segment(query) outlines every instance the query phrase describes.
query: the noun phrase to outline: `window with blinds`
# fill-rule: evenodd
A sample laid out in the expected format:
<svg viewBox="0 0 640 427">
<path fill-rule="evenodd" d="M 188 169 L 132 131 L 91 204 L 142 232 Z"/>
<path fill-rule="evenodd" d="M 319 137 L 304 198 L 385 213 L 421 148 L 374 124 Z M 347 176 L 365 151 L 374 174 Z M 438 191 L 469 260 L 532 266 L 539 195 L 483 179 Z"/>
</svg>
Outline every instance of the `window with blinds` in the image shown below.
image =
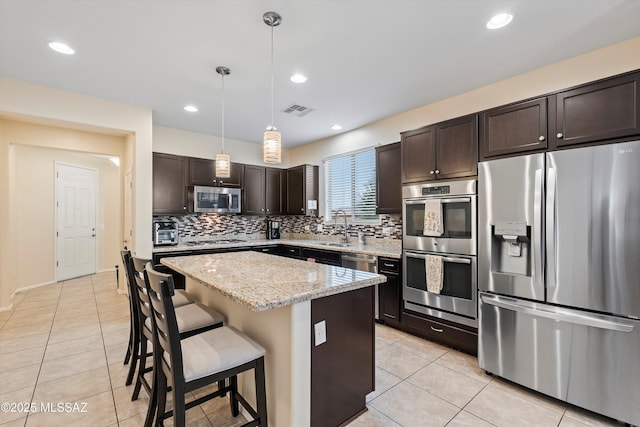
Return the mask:
<svg viewBox="0 0 640 427">
<path fill-rule="evenodd" d="M 376 191 L 375 150 L 374 148 L 331 158 L 324 161 L 325 179 L 325 218 L 329 220 L 334 218 L 337 210 L 343 210 L 351 220 L 356 222 L 377 219 L 376 208 Z"/>
</svg>

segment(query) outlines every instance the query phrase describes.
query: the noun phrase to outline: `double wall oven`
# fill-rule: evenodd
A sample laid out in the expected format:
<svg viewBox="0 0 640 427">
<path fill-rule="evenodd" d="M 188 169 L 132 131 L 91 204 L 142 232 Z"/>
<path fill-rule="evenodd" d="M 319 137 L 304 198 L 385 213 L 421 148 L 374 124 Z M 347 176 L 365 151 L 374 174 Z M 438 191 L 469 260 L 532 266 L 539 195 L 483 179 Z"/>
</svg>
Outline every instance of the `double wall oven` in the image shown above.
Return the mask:
<svg viewBox="0 0 640 427">
<path fill-rule="evenodd" d="M 403 279 L 404 305 L 406 309 L 470 326 L 477 327 L 476 207 L 476 180 L 465 180 L 407 185 L 403 187 Z M 427 281 L 429 263 L 435 260 L 439 267 L 441 286 L 438 291 L 428 290 Z M 435 210 L 440 226 L 436 232 L 425 232 L 425 215 L 430 216 Z"/>
</svg>

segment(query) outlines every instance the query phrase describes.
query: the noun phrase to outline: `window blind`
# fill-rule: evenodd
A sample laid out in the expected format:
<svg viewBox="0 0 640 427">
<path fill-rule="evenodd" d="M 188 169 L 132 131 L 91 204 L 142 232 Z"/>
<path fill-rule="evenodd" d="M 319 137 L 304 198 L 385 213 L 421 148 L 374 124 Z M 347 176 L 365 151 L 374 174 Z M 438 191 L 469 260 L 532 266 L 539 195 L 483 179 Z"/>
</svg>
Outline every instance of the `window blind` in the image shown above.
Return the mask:
<svg viewBox="0 0 640 427">
<path fill-rule="evenodd" d="M 334 218 L 336 210 L 343 210 L 353 221 L 376 219 L 376 182 L 375 159 L 375 148 L 336 157 L 325 160 L 325 195 L 326 204 L 325 218 Z"/>
</svg>

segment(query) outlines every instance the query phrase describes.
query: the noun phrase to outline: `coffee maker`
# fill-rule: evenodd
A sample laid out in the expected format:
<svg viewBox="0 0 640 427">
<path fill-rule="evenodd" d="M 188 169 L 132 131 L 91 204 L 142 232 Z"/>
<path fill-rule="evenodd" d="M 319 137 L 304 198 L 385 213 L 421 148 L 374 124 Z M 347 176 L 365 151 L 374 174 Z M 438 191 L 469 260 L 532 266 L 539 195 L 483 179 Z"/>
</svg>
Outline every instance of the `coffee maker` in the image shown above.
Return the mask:
<svg viewBox="0 0 640 427">
<path fill-rule="evenodd" d="M 267 220 L 267 239 L 280 239 L 281 234 L 280 231 L 281 221 Z"/>
</svg>

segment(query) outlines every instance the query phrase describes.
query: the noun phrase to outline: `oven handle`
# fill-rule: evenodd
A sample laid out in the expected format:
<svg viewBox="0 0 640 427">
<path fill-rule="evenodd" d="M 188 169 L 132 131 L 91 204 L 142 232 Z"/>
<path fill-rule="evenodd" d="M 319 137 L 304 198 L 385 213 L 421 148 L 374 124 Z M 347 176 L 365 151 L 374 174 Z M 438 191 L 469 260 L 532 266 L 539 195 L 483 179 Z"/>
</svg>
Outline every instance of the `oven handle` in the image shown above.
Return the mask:
<svg viewBox="0 0 640 427">
<path fill-rule="evenodd" d="M 451 198 L 441 198 L 431 197 L 433 198 L 415 199 L 408 199 L 404 200 L 404 204 L 424 204 L 426 200 L 437 200 L 441 203 L 454 203 L 471 202 L 471 197 Z"/>
<path fill-rule="evenodd" d="M 441 256 L 440 257 L 446 262 L 450 262 L 464 264 L 471 264 L 471 260 L 466 258 L 449 257 Z M 427 255 L 408 251 L 405 251 L 405 254 L 409 257 L 422 259 L 426 259 Z M 440 256 L 438 255 L 433 255 L 436 256 Z"/>
</svg>

